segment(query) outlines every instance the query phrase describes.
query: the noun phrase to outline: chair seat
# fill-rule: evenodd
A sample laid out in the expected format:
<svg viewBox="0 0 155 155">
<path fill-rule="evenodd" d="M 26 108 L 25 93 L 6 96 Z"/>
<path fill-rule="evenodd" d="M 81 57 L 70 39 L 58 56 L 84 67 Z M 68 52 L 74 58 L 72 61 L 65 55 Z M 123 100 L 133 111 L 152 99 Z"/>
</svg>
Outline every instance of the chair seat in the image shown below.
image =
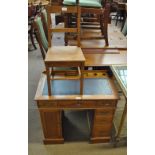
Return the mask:
<svg viewBox="0 0 155 155">
<path fill-rule="evenodd" d="M 85 7 L 90 7 L 101 8 L 102 7 L 101 0 L 79 0 L 80 6 Z M 76 5 L 76 0 L 64 0 L 63 3 L 65 5 Z"/>
</svg>

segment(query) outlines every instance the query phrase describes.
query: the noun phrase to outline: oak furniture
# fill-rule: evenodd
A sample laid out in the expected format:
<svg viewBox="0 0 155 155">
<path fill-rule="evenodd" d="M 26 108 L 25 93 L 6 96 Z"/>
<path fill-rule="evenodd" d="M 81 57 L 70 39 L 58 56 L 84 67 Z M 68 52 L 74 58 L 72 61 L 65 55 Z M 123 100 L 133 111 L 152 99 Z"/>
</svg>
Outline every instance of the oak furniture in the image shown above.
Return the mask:
<svg viewBox="0 0 155 155">
<path fill-rule="evenodd" d="M 122 21 L 122 25 L 121 30 L 122 32 L 123 27 L 124 27 L 127 16 L 127 1 L 125 0 L 113 0 L 113 3 L 117 4 L 116 5 L 116 25 L 115 23 L 116 27 L 119 20 Z"/>
<path fill-rule="evenodd" d="M 45 62 L 47 78 L 48 86 L 48 92 L 50 97 L 52 95 L 51 88 L 51 82 L 50 82 L 52 77 L 50 76 L 54 74 L 54 67 L 77 67 L 77 68 L 79 72 L 77 78 L 81 79 L 80 80 L 80 92 L 82 95 L 83 91 L 83 76 L 84 64 L 85 60 L 84 56 L 80 47 L 72 46 L 56 46 L 48 49 L 48 51 L 46 55 Z"/>
<path fill-rule="evenodd" d="M 108 32 L 107 34 L 108 29 L 108 25 L 110 18 L 110 4 L 106 4 L 106 0 L 105 1 L 103 0 L 81 0 L 77 1 L 73 0 L 63 0 L 63 5 L 68 6 L 80 5 L 81 15 L 80 21 L 81 29 L 80 39 L 83 40 L 101 39 L 101 38 L 105 40 L 106 47 L 107 46 L 109 45 L 108 40 Z M 85 37 L 84 38 L 82 33 L 83 29 L 100 29 L 101 31 L 101 36 L 97 37 L 98 36 L 94 37 L 87 36 Z M 76 24 L 74 15 L 73 17 L 72 15 L 68 16 L 66 20 L 64 20 L 65 24 L 74 26 L 74 24 Z M 76 36 L 73 36 L 73 37 L 68 34 L 67 35 L 67 41 L 71 39 L 76 39 Z M 68 43 L 69 42 L 66 42 L 66 46 Z"/>
<path fill-rule="evenodd" d="M 39 44 L 40 49 L 42 56 L 42 57 L 44 61 L 48 48 L 48 43 L 44 29 L 41 17 L 40 16 L 36 16 L 34 20 L 33 25 L 34 28 L 36 33 L 36 37 Z"/>
<path fill-rule="evenodd" d="M 32 44 L 34 48 L 34 49 L 38 49 L 37 48 L 34 42 L 34 36 L 35 32 L 34 34 L 33 21 L 36 14 L 36 7 L 32 5 L 28 5 L 28 34 L 30 35 L 30 39 Z"/>
<path fill-rule="evenodd" d="M 86 69 L 83 73 L 84 80 L 83 89 L 83 95 L 80 94 L 80 86 L 78 78 L 74 78 L 78 75 L 74 71 L 70 72 L 65 72 L 68 74 L 63 74 L 58 71 L 53 74 L 51 79 L 52 85 L 52 94 L 53 95 L 49 96 L 48 91 L 47 76 L 43 74 L 38 85 L 36 94 L 35 99 L 37 103 L 40 114 L 44 136 L 44 144 L 64 143 L 63 131 L 62 124 L 63 110 L 70 109 L 76 110 L 81 109 L 87 109 L 85 110 L 91 109 L 94 111 L 93 124 L 91 128 L 90 139 L 91 143 L 105 142 L 109 142 L 111 139 L 112 123 L 117 104 L 117 100 L 119 99 L 117 92 L 112 79 L 108 75 L 106 71 L 86 71 Z M 115 50 L 99 49 L 94 50 L 92 49 L 82 49 L 86 59 L 85 66 L 103 66 L 115 64 L 126 63 L 126 57 L 127 56 L 123 57 L 119 55 L 126 55 L 126 51 Z M 116 56 L 115 58 L 111 59 L 112 54 Z M 102 58 L 98 60 L 98 54 Z M 103 56 L 106 55 L 106 57 Z"/>
<path fill-rule="evenodd" d="M 39 14 L 40 14 L 40 13 L 42 9 L 42 7 L 44 7 L 49 4 L 49 1 L 45 0 L 29 0 L 28 3 L 28 27 L 29 25 L 28 34 L 30 35 L 30 39 L 34 48 L 34 49 L 38 49 L 37 48 L 34 42 L 34 35 L 36 35 L 36 33 L 34 29 L 34 24 L 33 24 L 35 16 Z"/>
<path fill-rule="evenodd" d="M 108 76 L 107 72 L 103 70 L 104 71 L 85 71 L 84 73 L 83 96 L 80 92 L 79 80 L 75 79 L 70 79 L 70 75 L 64 77 L 67 79 L 53 79 L 51 87 L 52 91 L 52 96 L 48 96 L 48 89 L 46 75 L 43 74 L 39 82 L 35 98 L 40 114 L 42 125 L 44 136 L 44 144 L 57 144 L 64 143 L 62 123 L 63 110 L 67 110 L 68 109 L 73 110 L 88 109 L 94 111 L 93 123 L 92 124 L 90 136 L 90 143 L 105 143 L 110 142 L 111 138 L 112 126 L 112 122 L 115 110 L 117 105 L 117 101 L 119 98 L 115 87 L 112 79 Z"/>
<path fill-rule="evenodd" d="M 47 12 L 48 34 L 48 45 L 50 48 L 52 44 L 51 43 L 51 37 L 52 33 L 57 32 L 72 33 L 76 33 L 77 35 L 77 46 L 80 46 L 80 19 L 81 13 L 80 6 L 76 5 L 78 6 L 65 6 L 65 7 L 62 5 L 55 5 L 57 4 L 53 5 L 51 4 L 46 7 Z M 60 13 L 64 15 L 65 16 L 67 16 L 67 14 L 71 14 L 72 13 L 76 14 L 77 18 L 76 23 L 76 27 L 73 28 L 69 27 L 68 28 L 67 22 L 65 22 L 65 26 L 63 27 L 53 27 L 51 21 L 51 13 Z"/>
</svg>

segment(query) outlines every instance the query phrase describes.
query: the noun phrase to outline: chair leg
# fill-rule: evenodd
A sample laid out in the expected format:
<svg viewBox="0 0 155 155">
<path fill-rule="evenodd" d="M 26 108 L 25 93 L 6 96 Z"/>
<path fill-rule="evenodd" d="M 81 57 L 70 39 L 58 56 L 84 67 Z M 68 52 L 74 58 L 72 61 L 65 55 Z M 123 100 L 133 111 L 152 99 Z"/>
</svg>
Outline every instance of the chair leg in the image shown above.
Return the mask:
<svg viewBox="0 0 155 155">
<path fill-rule="evenodd" d="M 100 22 L 100 26 L 102 35 L 104 35 L 104 30 L 103 21 L 103 17 L 104 16 L 100 15 L 99 20 Z"/>
<path fill-rule="evenodd" d="M 106 46 L 109 46 L 108 37 L 108 23 L 105 23 L 104 26 L 104 34 L 105 42 Z"/>
<path fill-rule="evenodd" d="M 30 33 L 30 39 L 35 50 L 36 49 L 38 48 L 35 46 L 33 35 L 33 28 L 31 28 Z"/>
<path fill-rule="evenodd" d="M 125 11 L 123 14 L 123 22 L 122 20 L 123 24 L 122 22 L 121 32 L 122 31 L 126 21 L 126 16 L 127 18 Z"/>
<path fill-rule="evenodd" d="M 115 26 L 117 26 L 118 20 L 118 12 L 116 15 L 116 19 Z"/>
<path fill-rule="evenodd" d="M 66 31 L 65 33 L 64 36 L 65 34 L 64 38 L 65 46 L 69 45 L 68 44 L 68 33 Z M 67 15 L 65 15 L 64 20 L 64 25 L 66 29 L 68 26 L 68 19 Z"/>
</svg>

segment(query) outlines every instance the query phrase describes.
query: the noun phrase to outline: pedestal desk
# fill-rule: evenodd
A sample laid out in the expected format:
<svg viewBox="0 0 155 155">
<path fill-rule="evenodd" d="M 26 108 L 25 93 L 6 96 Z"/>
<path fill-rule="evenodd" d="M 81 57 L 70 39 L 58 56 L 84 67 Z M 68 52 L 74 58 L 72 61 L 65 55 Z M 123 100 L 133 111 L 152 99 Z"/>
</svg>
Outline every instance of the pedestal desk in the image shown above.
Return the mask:
<svg viewBox="0 0 155 155">
<path fill-rule="evenodd" d="M 41 78 L 39 82 L 35 98 L 40 114 L 44 136 L 44 144 L 53 144 L 64 143 L 62 124 L 63 110 L 81 110 L 79 109 L 93 110 L 94 112 L 93 120 L 91 128 L 90 141 L 91 143 L 110 142 L 114 115 L 117 104 L 119 97 L 116 89 L 112 79 L 108 75 L 106 70 L 82 70 L 83 85 L 82 83 L 83 90 L 81 95 L 81 78 L 75 78 L 78 71 L 72 71 L 67 73 L 63 75 L 63 78 L 59 78 L 59 76 L 55 76 L 55 73 L 59 73 L 58 71 L 52 74 L 51 82 L 47 84 L 47 78 L 46 74 L 42 74 Z M 96 55 L 93 53 L 91 58 L 91 52 L 85 55 L 85 51 L 84 53 L 86 60 L 86 66 L 93 66 L 93 61 L 92 57 Z M 96 62 L 96 58 L 94 64 L 103 66 L 106 59 L 102 59 L 101 62 Z M 49 85 L 51 90 L 52 94 L 53 95 L 49 95 L 48 89 Z M 119 55 L 118 51 L 115 55 Z M 122 61 L 126 60 L 126 56 Z M 89 56 L 92 61 L 89 61 Z M 112 65 L 114 63 L 111 61 Z"/>
</svg>

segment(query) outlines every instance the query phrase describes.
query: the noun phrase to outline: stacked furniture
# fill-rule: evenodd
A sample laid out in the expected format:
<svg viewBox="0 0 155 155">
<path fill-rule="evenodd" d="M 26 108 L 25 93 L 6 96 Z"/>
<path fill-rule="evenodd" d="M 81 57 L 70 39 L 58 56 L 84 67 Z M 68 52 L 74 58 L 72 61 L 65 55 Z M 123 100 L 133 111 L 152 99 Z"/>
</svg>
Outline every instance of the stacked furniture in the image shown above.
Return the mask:
<svg viewBox="0 0 155 155">
<path fill-rule="evenodd" d="M 95 55 L 89 53 L 89 49 L 82 49 L 80 46 L 80 32 L 81 28 L 80 24 L 81 12 L 81 7 L 79 4 L 74 6 L 70 5 L 64 6 L 59 3 L 55 2 L 55 5 L 49 5 L 46 7 L 47 11 L 47 23 L 48 48 L 47 45 L 47 39 L 45 42 L 46 34 L 43 30 L 44 24 L 41 23 L 41 19 L 39 16 L 35 21 L 35 25 L 38 31 L 37 32 L 40 41 L 40 45 L 48 53 L 44 53 L 44 57 L 43 57 L 45 64 L 46 70 L 46 74 L 42 74 L 41 78 L 39 82 L 35 98 L 40 114 L 44 136 L 44 144 L 57 144 L 64 143 L 63 128 L 63 118 L 62 120 L 64 110 L 93 110 L 93 117 L 90 135 L 89 139 L 91 143 L 101 143 L 110 142 L 112 133 L 113 121 L 114 116 L 117 105 L 119 98 L 117 90 L 114 84 L 113 80 L 109 75 L 107 70 L 85 70 L 85 67 L 95 67 L 100 65 L 105 66 L 107 57 L 105 53 L 109 51 L 103 51 L 99 54 L 102 54 L 98 60 L 94 57 Z M 53 28 L 50 15 L 52 13 L 77 14 L 76 27 L 71 28 L 65 27 L 68 26 L 58 28 L 58 27 Z M 77 33 L 77 46 L 53 46 L 51 42 L 53 32 Z M 109 52 L 118 56 L 119 56 L 119 51 L 115 51 L 113 52 Z"/>
</svg>

